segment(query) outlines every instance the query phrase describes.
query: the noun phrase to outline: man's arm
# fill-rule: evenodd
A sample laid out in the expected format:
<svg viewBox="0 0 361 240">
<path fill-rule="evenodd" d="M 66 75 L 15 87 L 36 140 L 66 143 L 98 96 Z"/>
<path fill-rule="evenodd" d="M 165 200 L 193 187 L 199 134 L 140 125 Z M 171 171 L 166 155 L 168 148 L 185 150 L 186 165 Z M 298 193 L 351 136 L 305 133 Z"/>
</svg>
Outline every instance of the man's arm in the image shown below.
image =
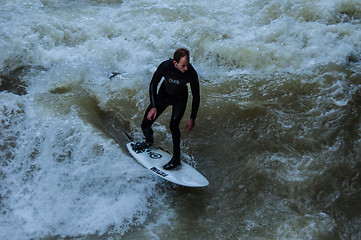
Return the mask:
<svg viewBox="0 0 361 240">
<path fill-rule="evenodd" d="M 194 79 L 190 82 L 192 95 L 192 102 L 191 119 L 196 120 L 196 118 L 200 103 L 200 91 L 198 77 L 196 73 L 195 74 Z"/>
<path fill-rule="evenodd" d="M 149 94 L 152 107 L 155 108 L 156 106 L 156 101 L 157 89 L 158 85 L 162 78 L 164 73 L 165 69 L 166 62 L 164 62 L 160 64 L 157 69 L 153 75 L 152 79 L 150 83 L 149 90 Z"/>
<path fill-rule="evenodd" d="M 194 127 L 196 118 L 200 103 L 200 90 L 199 85 L 198 76 L 195 70 L 194 71 L 194 77 L 192 81 L 190 82 L 192 95 L 192 105 L 191 116 L 189 120 L 187 122 L 187 131 L 191 131 Z"/>
</svg>

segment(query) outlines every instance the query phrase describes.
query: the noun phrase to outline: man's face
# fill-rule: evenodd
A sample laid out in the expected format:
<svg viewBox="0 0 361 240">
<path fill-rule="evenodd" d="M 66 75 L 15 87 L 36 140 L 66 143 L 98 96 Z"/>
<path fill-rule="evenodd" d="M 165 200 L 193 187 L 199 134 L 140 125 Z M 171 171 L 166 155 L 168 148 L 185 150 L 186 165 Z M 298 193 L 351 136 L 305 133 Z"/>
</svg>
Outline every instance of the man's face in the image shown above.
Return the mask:
<svg viewBox="0 0 361 240">
<path fill-rule="evenodd" d="M 186 57 L 184 57 L 180 59 L 178 63 L 175 60 L 174 63 L 175 68 L 176 68 L 183 73 L 187 71 L 188 69 L 189 62 Z"/>
</svg>

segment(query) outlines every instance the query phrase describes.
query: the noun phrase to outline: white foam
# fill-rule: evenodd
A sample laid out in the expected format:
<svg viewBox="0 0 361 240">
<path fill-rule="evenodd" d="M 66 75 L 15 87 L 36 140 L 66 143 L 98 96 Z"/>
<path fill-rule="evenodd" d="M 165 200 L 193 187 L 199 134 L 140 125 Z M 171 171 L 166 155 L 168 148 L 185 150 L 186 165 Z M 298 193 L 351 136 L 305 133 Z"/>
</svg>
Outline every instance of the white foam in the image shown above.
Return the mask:
<svg viewBox="0 0 361 240">
<path fill-rule="evenodd" d="M 6 94 L 1 94 L 2 105 L 7 106 L 7 110 L 3 109 L 2 116 L 15 111 L 19 113 L 11 115 L 14 123 L 7 126 L 13 131 L 3 131 L 4 136 L 9 142 L 12 138 L 6 134 L 18 135 L 9 151 L 13 152 L 14 156 L 2 170 L 4 176 L 2 192 L 7 194 L 2 201 L 6 213 L 1 219 L 1 239 L 7 239 L 10 235 L 16 239 L 26 239 L 49 235 L 72 236 L 97 233 L 102 234 L 108 232 L 110 225 L 114 225 L 113 231 L 121 233 L 129 229 L 130 225 L 144 223 L 148 210 L 148 199 L 151 195 L 155 182 L 153 178 L 145 173 L 143 168 L 137 164 L 125 153 L 120 150 L 117 144 L 98 133 L 89 125 L 84 124 L 74 111 L 62 117 L 40 114 L 26 114 L 36 110 L 26 104 L 21 112 L 18 107 L 23 99 Z"/>
</svg>

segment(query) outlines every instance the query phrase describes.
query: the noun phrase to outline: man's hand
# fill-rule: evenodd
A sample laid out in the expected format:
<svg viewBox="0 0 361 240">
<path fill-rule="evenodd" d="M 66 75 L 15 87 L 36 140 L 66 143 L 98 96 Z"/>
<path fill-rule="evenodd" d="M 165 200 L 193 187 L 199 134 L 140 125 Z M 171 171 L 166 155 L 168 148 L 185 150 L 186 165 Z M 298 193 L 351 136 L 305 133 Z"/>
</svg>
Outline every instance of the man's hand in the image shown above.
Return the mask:
<svg viewBox="0 0 361 240">
<path fill-rule="evenodd" d="M 153 120 L 156 118 L 157 114 L 157 109 L 155 108 L 151 108 L 147 116 L 147 119 L 152 121 Z"/>
<path fill-rule="evenodd" d="M 192 130 L 194 128 L 195 124 L 195 120 L 194 120 L 190 118 L 187 122 L 187 130 L 188 132 Z"/>
</svg>

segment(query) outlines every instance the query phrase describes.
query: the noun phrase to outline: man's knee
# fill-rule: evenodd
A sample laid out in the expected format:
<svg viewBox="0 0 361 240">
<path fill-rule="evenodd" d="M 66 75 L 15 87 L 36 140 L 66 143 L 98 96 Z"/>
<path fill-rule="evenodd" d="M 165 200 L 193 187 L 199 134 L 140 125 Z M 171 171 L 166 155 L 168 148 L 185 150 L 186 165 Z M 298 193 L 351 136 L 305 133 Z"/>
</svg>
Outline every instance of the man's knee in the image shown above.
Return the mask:
<svg viewBox="0 0 361 240">
<path fill-rule="evenodd" d="M 144 129 L 148 127 L 149 126 L 146 122 L 145 119 L 144 119 L 141 124 L 141 128 Z"/>
<path fill-rule="evenodd" d="M 178 134 L 180 132 L 179 128 L 180 120 L 176 119 L 174 119 L 172 118 L 170 122 L 170 129 L 173 135 L 174 134 Z"/>
<path fill-rule="evenodd" d="M 153 123 L 154 122 L 150 120 L 145 117 L 144 118 L 141 124 L 141 128 L 144 129 L 151 127 Z"/>
</svg>

